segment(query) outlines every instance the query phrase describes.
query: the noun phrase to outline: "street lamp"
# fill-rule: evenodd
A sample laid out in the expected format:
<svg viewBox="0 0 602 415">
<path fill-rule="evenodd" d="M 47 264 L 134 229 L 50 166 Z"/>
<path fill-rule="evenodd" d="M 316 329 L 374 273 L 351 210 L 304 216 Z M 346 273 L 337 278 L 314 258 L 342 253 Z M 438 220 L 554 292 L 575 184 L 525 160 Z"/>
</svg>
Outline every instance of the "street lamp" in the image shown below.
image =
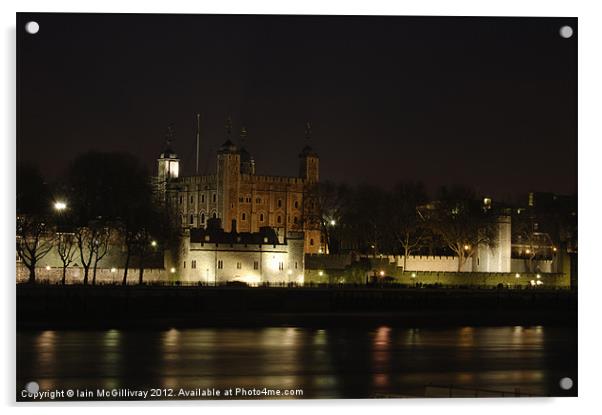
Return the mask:
<svg viewBox="0 0 602 415">
<path fill-rule="evenodd" d="M 330 224 L 331 226 L 335 226 L 336 224 L 336 222 L 333 218 L 331 221 L 330 219 Z"/>
<path fill-rule="evenodd" d="M 157 243 L 154 239 L 151 243 L 152 248 L 153 247 L 156 247 L 157 245 Z"/>
<path fill-rule="evenodd" d="M 66 209 L 67 208 L 67 204 L 65 202 L 61 201 L 56 201 L 54 204 L 54 209 L 59 212 L 60 212 Z"/>
</svg>

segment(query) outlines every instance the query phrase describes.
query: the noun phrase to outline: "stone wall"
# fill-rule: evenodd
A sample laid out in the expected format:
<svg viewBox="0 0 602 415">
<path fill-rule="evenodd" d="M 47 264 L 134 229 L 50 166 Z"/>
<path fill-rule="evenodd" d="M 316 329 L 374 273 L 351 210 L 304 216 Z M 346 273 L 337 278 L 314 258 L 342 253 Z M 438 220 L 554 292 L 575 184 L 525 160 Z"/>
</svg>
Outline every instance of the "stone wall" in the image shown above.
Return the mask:
<svg viewBox="0 0 602 415">
<path fill-rule="evenodd" d="M 101 268 L 97 270 L 96 278 L 97 284 L 121 284 L 123 280 L 124 268 Z M 39 266 L 36 270 L 36 281 L 54 284 L 62 283 L 62 267 L 52 267 L 48 268 Z M 174 280 L 175 276 L 170 274 L 169 271 L 161 268 L 144 269 L 143 282 L 153 282 Z M 80 267 L 68 267 L 66 275 L 66 284 L 79 284 L 83 283 L 84 275 L 84 270 Z M 29 270 L 21 263 L 17 263 L 16 270 L 16 281 L 19 283 L 28 281 L 29 275 Z M 139 284 L 139 270 L 136 268 L 129 268 L 127 280 L 128 284 Z M 92 269 L 89 270 L 89 283 L 92 283 Z"/>
</svg>

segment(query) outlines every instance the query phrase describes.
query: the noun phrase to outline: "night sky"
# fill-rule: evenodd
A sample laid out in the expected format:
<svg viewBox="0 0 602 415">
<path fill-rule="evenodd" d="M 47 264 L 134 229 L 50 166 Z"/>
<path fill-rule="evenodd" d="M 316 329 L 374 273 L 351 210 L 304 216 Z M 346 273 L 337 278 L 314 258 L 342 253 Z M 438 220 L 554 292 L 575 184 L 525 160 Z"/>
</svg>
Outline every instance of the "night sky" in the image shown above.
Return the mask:
<svg viewBox="0 0 602 415">
<path fill-rule="evenodd" d="M 195 113 L 201 113 L 201 171 L 215 172 L 215 151 L 225 139 L 225 119 L 231 114 L 235 139 L 242 124 L 248 129 L 247 148 L 255 156 L 258 175 L 298 175 L 298 153 L 305 144 L 304 130 L 306 119 L 313 125 L 311 144 L 321 156 L 321 180 L 389 186 L 400 180 L 422 180 L 432 190 L 445 183 L 473 186 L 480 193 L 503 199 L 532 190 L 574 193 L 577 189 L 577 20 L 572 18 L 474 18 L 277 16 L 22 14 L 17 15 L 18 67 L 18 160 L 36 164 L 50 180 L 59 176 L 72 158 L 87 150 L 126 151 L 135 154 L 154 172 L 156 158 L 162 149 L 167 125 L 175 123 L 174 147 L 182 159 L 184 174 L 193 174 L 195 159 Z M 22 29 L 29 19 L 40 23 L 40 32 L 31 36 Z M 559 28 L 569 23 L 576 33 L 569 40 L 559 36 Z"/>
</svg>

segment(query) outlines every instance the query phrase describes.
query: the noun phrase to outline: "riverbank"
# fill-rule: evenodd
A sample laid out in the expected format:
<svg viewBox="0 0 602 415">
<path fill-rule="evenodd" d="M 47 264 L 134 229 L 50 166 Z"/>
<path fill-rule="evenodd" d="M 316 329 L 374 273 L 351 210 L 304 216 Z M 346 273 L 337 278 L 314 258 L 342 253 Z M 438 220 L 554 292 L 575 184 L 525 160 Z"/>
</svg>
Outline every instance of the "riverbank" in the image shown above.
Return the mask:
<svg viewBox="0 0 602 415">
<path fill-rule="evenodd" d="M 577 325 L 577 293 L 566 290 L 518 290 L 369 287 L 365 286 L 307 287 L 265 287 L 259 288 L 237 287 L 87 286 L 33 285 L 17 285 L 17 328 L 21 330 L 34 329 L 87 329 L 108 328 L 149 329 L 197 327 L 254 327 L 277 326 L 342 327 L 391 325 L 399 327 L 446 326 L 550 325 L 572 327 Z"/>
</svg>

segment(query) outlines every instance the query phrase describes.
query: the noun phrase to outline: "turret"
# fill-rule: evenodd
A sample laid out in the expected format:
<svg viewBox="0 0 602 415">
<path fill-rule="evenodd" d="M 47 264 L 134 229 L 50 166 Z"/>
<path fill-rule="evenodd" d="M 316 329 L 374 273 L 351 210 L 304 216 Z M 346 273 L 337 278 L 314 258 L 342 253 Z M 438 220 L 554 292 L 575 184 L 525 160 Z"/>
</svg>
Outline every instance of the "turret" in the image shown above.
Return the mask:
<svg viewBox="0 0 602 415">
<path fill-rule="evenodd" d="M 255 174 L 255 161 L 253 157 L 244 147 L 247 134 L 247 131 L 245 127 L 243 127 L 240 134 L 241 140 L 240 160 L 241 160 L 240 170 L 242 174 L 253 175 Z"/>
<path fill-rule="evenodd" d="M 161 203 L 165 202 L 167 184 L 170 180 L 177 179 L 179 175 L 180 160 L 171 146 L 171 142 L 173 141 L 173 128 L 170 126 L 168 130 L 164 149 L 157 160 L 157 190 Z"/>
<path fill-rule="evenodd" d="M 231 130 L 231 122 L 229 118 L 226 127 L 227 139 L 218 151 L 217 164 L 217 171 L 218 211 L 226 232 L 230 232 L 231 223 L 231 219 L 237 218 L 238 210 L 238 194 L 240 183 L 240 172 L 241 164 L 239 148 L 230 140 Z"/>
<path fill-rule="evenodd" d="M 319 181 L 319 158 L 317 153 L 307 144 L 302 150 L 299 156 L 300 161 L 299 168 L 299 177 L 303 178 L 309 183 L 314 183 Z M 305 134 L 308 141 L 311 137 L 311 125 L 307 121 Z"/>
</svg>

